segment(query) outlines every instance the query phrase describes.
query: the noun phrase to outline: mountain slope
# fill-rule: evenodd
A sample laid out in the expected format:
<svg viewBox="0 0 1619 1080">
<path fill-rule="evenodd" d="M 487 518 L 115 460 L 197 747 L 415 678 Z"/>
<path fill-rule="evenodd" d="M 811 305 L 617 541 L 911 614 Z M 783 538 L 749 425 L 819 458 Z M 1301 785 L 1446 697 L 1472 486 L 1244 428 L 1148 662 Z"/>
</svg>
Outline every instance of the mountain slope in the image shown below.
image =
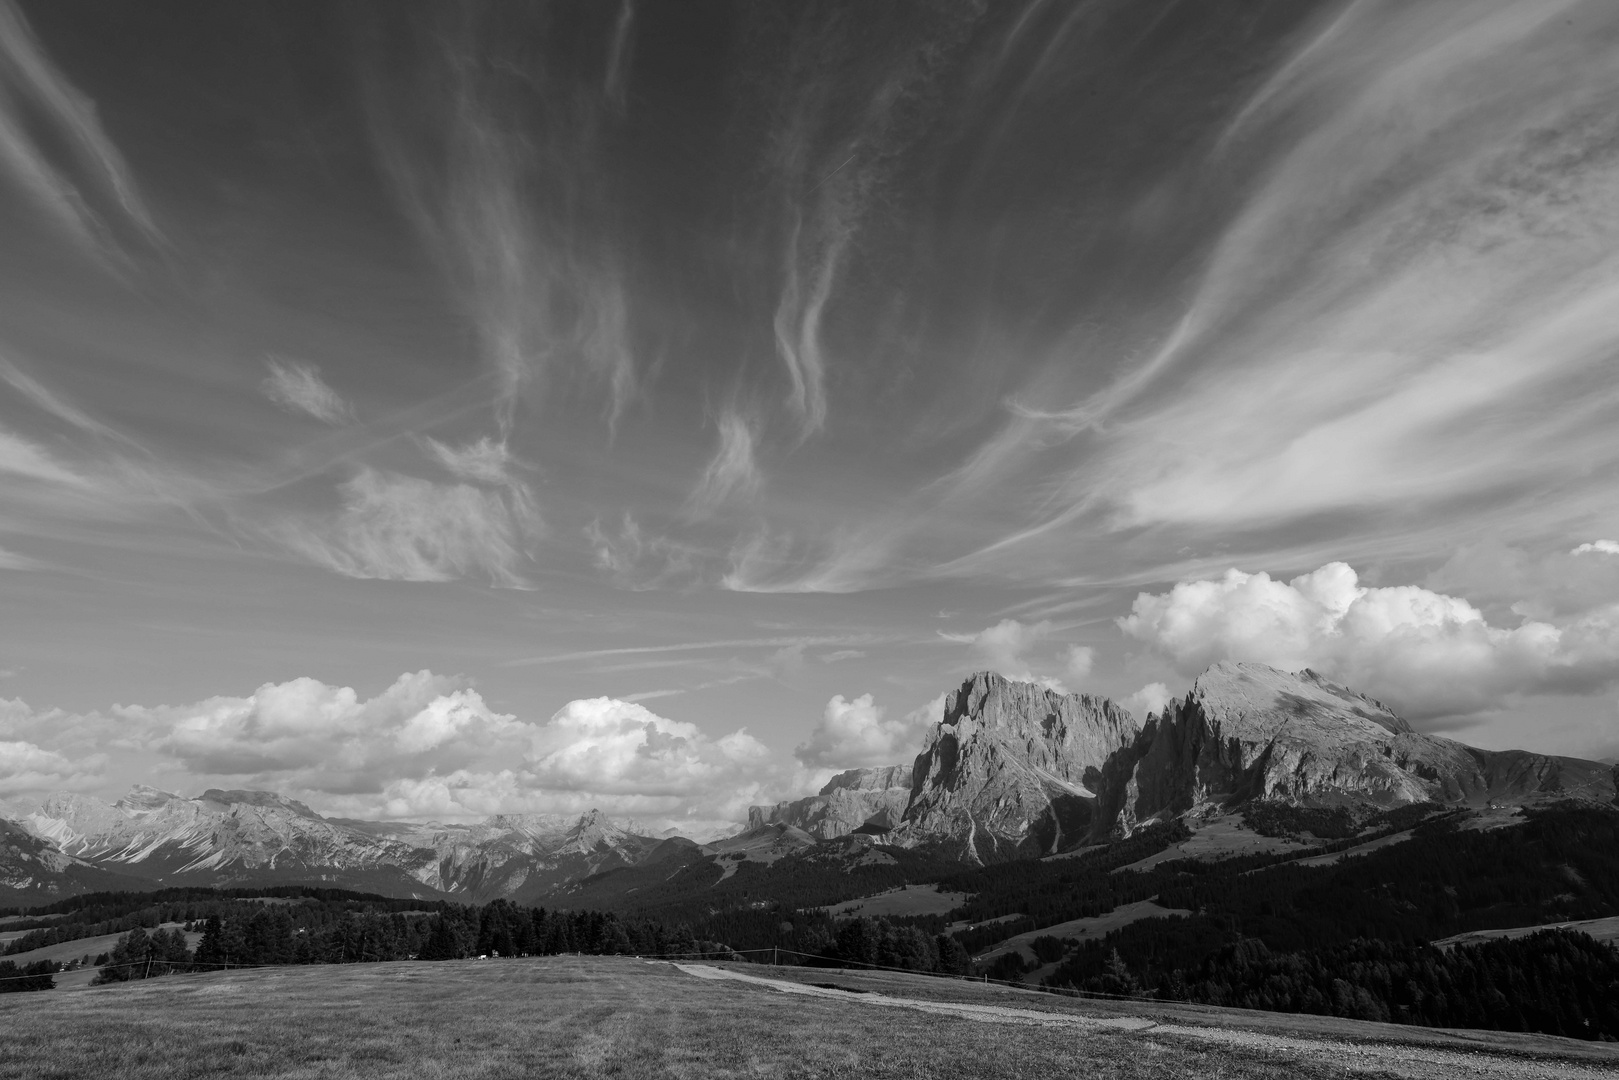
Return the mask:
<svg viewBox="0 0 1619 1080">
<path fill-rule="evenodd" d="M 750 807 L 748 827 L 750 831 L 765 825 L 789 825 L 822 840 L 834 839 L 861 830 L 874 833 L 888 832 L 898 825 L 910 801 L 912 790 L 912 769 L 906 765 L 846 770 L 831 778 L 817 795 L 767 806 Z"/>
<path fill-rule="evenodd" d="M 1573 797 L 1611 803 L 1615 796 L 1615 771 L 1599 763 L 1514 751 L 1485 751 L 1443 738 L 1421 734 L 1380 703 L 1335 684 L 1308 670 L 1290 674 L 1259 664 L 1221 662 L 1198 677 L 1188 697 L 1148 720 L 1135 744 L 1109 762 L 1099 787 L 1098 831 L 1126 834 L 1143 821 L 1235 807 L 1251 800 L 1300 806 L 1339 806 L 1380 809 L 1420 802 L 1478 805 Z"/>
<path fill-rule="evenodd" d="M 972 675 L 946 701 L 944 713 L 913 766 L 913 793 L 892 841 L 909 846 L 942 841 L 973 861 L 1044 855 L 1078 844 L 1091 828 L 1097 784 L 1108 762 L 1137 738 L 1138 726 L 1129 713 L 1111 701 L 1080 694 L 1060 694 L 1035 684 L 1012 682 L 991 672 Z"/>
<path fill-rule="evenodd" d="M 142 888 L 141 882 L 100 868 L 63 853 L 52 844 L 31 834 L 19 824 L 0 818 L 0 905 L 24 905 L 42 903 L 87 892 L 114 890 L 132 890 Z"/>
</svg>

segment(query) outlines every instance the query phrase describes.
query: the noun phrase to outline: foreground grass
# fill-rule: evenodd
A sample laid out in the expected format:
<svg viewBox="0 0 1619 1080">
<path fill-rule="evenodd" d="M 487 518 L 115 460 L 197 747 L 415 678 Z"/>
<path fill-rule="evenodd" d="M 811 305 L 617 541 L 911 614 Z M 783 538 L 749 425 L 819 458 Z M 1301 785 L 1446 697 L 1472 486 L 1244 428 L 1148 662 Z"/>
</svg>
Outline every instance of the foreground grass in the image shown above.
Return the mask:
<svg viewBox="0 0 1619 1080">
<path fill-rule="evenodd" d="M 1370 1075 L 1337 1066 L 1119 1031 L 1082 1031 L 1006 1026 L 771 992 L 739 984 L 699 981 L 668 966 L 625 958 L 563 957 L 513 961 L 381 964 L 275 969 L 164 978 L 130 986 L 0 997 L 0 1080 L 91 1077 L 460 1078 L 572 1077 L 995 1078 L 1276 1078 Z M 907 979 L 911 984 L 945 987 L 939 980 Z"/>
</svg>

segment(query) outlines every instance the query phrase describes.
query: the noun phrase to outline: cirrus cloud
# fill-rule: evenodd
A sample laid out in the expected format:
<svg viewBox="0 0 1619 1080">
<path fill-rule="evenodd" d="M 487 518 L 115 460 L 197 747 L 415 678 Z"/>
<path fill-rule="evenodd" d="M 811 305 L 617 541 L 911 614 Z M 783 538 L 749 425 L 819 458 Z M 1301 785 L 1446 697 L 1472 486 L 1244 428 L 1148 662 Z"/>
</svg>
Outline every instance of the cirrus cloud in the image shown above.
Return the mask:
<svg viewBox="0 0 1619 1080">
<path fill-rule="evenodd" d="M 500 587 L 521 588 L 526 582 L 521 572 L 526 538 L 539 527 L 539 518 L 523 488 L 497 492 L 465 484 L 444 484 L 364 466 L 340 488 L 345 505 L 330 521 L 288 520 L 271 527 L 272 535 L 306 558 L 346 577 L 435 582 L 482 574 Z"/>
<path fill-rule="evenodd" d="M 301 412 L 327 423 L 336 424 L 353 417 L 353 410 L 347 401 L 325 381 L 317 366 L 308 363 L 271 357 L 265 361 L 271 374 L 261 383 L 261 390 L 270 400 L 290 411 Z"/>
</svg>

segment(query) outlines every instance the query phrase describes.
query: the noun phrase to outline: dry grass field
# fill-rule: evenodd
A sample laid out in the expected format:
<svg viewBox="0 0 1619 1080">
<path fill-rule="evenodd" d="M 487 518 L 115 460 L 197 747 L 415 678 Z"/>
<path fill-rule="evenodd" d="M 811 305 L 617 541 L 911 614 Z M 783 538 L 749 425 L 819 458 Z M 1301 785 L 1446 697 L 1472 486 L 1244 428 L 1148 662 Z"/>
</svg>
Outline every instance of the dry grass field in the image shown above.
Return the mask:
<svg viewBox="0 0 1619 1080">
<path fill-rule="evenodd" d="M 1137 1078 L 1512 1077 L 1619 1077 L 1619 1055 L 1610 1048 L 1551 1039 L 1474 1035 L 1461 1037 L 1329 1020 L 1076 1001 L 1029 992 L 914 976 L 733 965 L 673 965 L 627 958 L 564 958 L 286 968 L 174 977 L 73 993 L 17 994 L 0 998 L 0 1080 L 102 1078 L 402 1078 L 663 1077 L 900 1078 Z"/>
</svg>

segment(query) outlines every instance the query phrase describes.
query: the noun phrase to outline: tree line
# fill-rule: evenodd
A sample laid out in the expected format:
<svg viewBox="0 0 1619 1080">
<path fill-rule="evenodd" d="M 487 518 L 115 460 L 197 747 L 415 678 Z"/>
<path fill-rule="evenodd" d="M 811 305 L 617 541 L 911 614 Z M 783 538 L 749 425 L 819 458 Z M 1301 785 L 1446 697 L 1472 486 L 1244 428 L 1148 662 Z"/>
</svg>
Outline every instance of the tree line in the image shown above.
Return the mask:
<svg viewBox="0 0 1619 1080">
<path fill-rule="evenodd" d="M 1074 987 L 1088 992 L 1429 1026 L 1534 1032 L 1592 1040 L 1619 1041 L 1619 951 L 1582 933 L 1548 929 L 1521 938 L 1496 940 L 1444 949 L 1429 945 L 1358 939 L 1318 949 L 1277 953 L 1257 939 L 1245 939 L 1226 946 L 1189 969 L 1173 968 L 1155 988 L 1143 982 L 1115 950 L 1094 942 L 1048 980 L 1048 985 Z"/>
</svg>

